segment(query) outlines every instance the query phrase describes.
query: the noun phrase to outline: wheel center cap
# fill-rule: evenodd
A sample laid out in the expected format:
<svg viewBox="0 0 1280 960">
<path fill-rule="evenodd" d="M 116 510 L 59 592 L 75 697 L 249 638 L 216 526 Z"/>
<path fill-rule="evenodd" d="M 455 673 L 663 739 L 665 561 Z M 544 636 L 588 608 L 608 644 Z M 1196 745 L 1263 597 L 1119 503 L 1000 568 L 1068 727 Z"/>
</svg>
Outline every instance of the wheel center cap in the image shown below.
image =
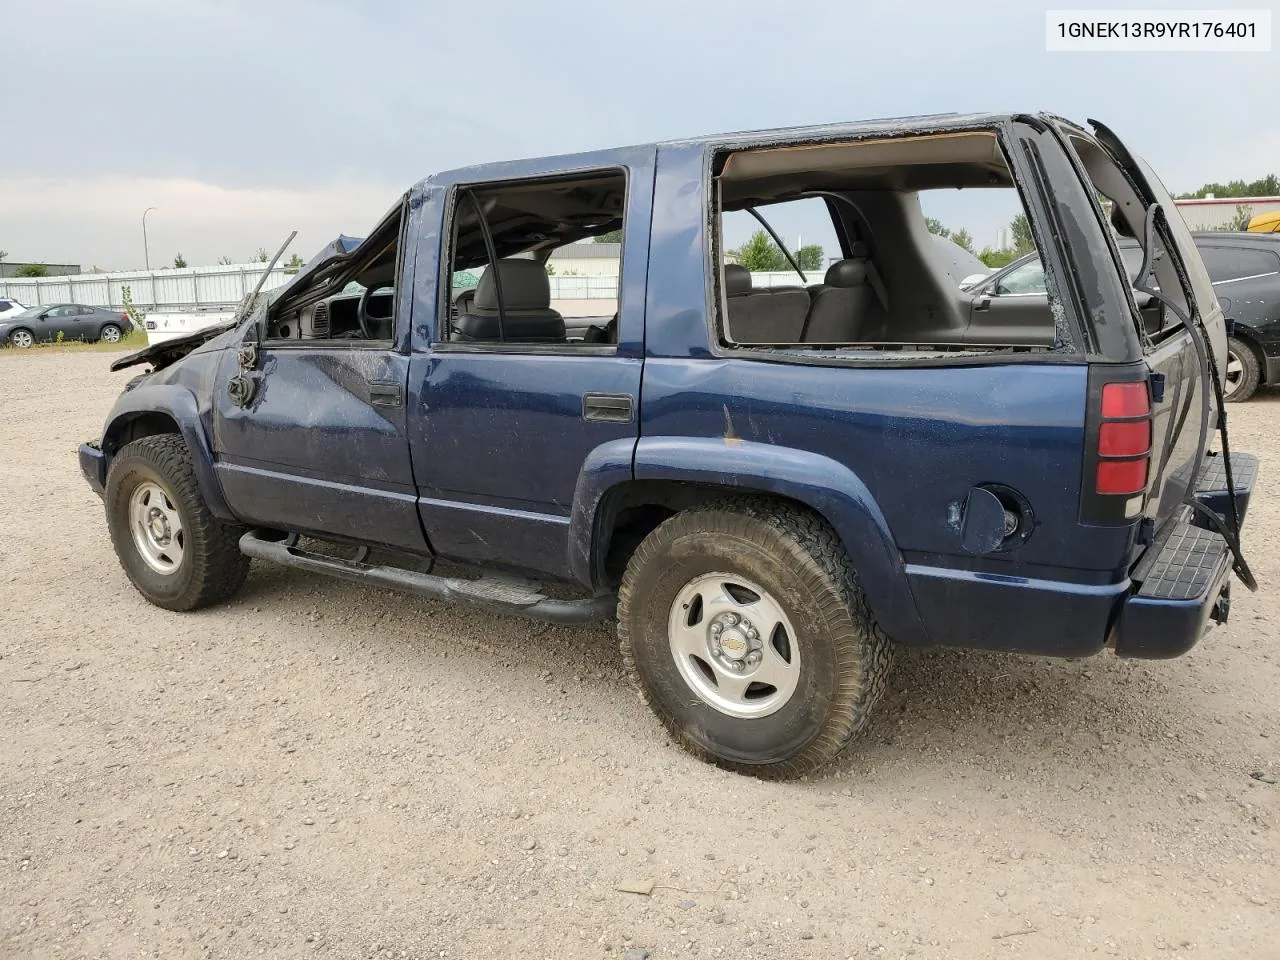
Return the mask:
<svg viewBox="0 0 1280 960">
<path fill-rule="evenodd" d="M 163 540 L 167 538 L 169 531 L 167 520 L 160 514 L 156 514 L 151 519 L 149 525 L 150 532 L 158 540 Z"/>
<path fill-rule="evenodd" d="M 729 659 L 738 660 L 744 659 L 750 647 L 745 636 L 739 631 L 735 629 L 725 629 L 719 637 L 720 646 L 723 656 Z"/>
</svg>

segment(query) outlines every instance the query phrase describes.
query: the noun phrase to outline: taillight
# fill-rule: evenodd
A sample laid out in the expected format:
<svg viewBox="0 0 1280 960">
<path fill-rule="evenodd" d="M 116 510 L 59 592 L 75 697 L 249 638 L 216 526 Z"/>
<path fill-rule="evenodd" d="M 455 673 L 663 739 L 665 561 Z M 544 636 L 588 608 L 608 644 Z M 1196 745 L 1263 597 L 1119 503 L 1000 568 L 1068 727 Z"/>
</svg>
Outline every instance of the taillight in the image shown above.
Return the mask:
<svg viewBox="0 0 1280 960">
<path fill-rule="evenodd" d="M 1107 383 L 1102 386 L 1100 407 L 1101 420 L 1098 432 L 1096 477 L 1095 488 L 1097 494 L 1130 496 L 1144 492 L 1148 484 L 1151 447 L 1151 404 L 1148 381 Z M 1142 497 L 1133 497 L 1125 505 L 1124 516 L 1129 517 L 1137 516 L 1142 510 Z"/>
<path fill-rule="evenodd" d="M 1110 383 L 1103 385 L 1101 397 L 1101 410 L 1103 419 L 1140 417 L 1150 415 L 1150 401 L 1147 381 L 1137 382 Z"/>
</svg>

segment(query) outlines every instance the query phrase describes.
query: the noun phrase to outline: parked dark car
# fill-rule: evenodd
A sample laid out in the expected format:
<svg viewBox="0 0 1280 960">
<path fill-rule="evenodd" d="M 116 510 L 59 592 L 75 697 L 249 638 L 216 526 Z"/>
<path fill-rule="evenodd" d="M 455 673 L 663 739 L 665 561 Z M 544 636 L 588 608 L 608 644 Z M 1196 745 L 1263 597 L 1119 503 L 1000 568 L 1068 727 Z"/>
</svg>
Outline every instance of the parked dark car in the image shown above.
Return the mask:
<svg viewBox="0 0 1280 960">
<path fill-rule="evenodd" d="M 1225 321 L 1194 244 L 1161 181 L 1103 125 L 1089 131 L 1051 115 L 978 114 L 761 131 L 471 167 L 434 176 L 409 189 L 360 244 L 333 244 L 282 287 L 247 299 L 232 322 L 116 359 L 111 369 L 149 365 L 116 400 L 99 438 L 78 448 L 84 478 L 104 500 L 106 525 L 125 573 L 148 601 L 170 610 L 191 610 L 229 599 L 245 581 L 249 558 L 561 624 L 616 617 L 622 665 L 675 740 L 700 757 L 756 776 L 793 777 L 817 770 L 857 736 L 886 685 L 894 644 L 941 644 L 1065 656 L 1177 657 L 1228 614 L 1232 565 L 1253 585 L 1237 546 L 1258 460 L 1247 453 L 1211 454 L 1212 429 L 1227 426 L 1207 388 L 1206 345 L 1226 357 Z M 1052 295 L 1012 315 L 959 288 L 932 248 L 919 193 L 960 187 L 1022 197 Z M 749 270 L 723 261 L 724 216 L 822 196 L 841 255 L 812 286 L 755 288 Z M 552 305 L 546 266 L 556 248 L 617 230 L 624 234 L 617 314 L 568 322 Z M 1114 250 L 1098 193 L 1112 199 L 1121 230 L 1166 253 L 1155 265 L 1162 309 L 1146 315 Z M 484 268 L 472 297 L 450 296 L 455 274 Z M 513 637 L 512 657 L 541 635 Z"/>
<path fill-rule="evenodd" d="M 29 308 L 0 320 L 0 343 L 20 348 L 28 348 L 39 342 L 74 341 L 116 343 L 133 325 L 126 314 L 99 307 L 71 304 L 53 304 Z"/>
<path fill-rule="evenodd" d="M 1225 317 L 1233 328 L 1227 343 L 1227 360 L 1223 374 L 1224 395 L 1230 403 L 1250 399 L 1259 385 L 1280 383 L 1280 234 L 1213 232 L 1199 232 L 1192 235 Z M 991 298 L 985 309 L 1016 313 L 1020 311 L 1033 313 L 1042 308 L 1047 296 L 1043 267 L 1036 252 L 1014 261 L 971 289 Z M 1120 241 L 1120 251 L 1132 279 L 1141 267 L 1142 251 L 1135 243 Z"/>
<path fill-rule="evenodd" d="M 1228 344 L 1229 357 L 1223 382 L 1229 401 L 1243 401 L 1252 396 L 1259 385 L 1280 383 L 1280 234 L 1208 232 L 1194 234 L 1195 240 L 1225 316 L 1234 325 Z"/>
</svg>

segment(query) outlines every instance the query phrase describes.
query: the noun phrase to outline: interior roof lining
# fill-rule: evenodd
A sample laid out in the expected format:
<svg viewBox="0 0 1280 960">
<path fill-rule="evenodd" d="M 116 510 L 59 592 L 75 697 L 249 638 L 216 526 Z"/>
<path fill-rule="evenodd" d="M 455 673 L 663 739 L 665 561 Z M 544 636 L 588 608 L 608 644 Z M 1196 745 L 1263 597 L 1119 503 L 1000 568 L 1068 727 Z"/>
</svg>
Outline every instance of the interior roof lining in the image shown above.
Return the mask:
<svg viewBox="0 0 1280 960">
<path fill-rule="evenodd" d="M 830 143 L 796 145 L 739 150 L 728 154 L 718 176 L 728 197 L 780 195 L 782 184 L 802 176 L 814 182 L 810 185 L 836 189 L 877 188 L 903 190 L 917 190 L 949 186 L 980 187 L 1012 187 L 1013 179 L 995 131 L 968 131 Z"/>
</svg>

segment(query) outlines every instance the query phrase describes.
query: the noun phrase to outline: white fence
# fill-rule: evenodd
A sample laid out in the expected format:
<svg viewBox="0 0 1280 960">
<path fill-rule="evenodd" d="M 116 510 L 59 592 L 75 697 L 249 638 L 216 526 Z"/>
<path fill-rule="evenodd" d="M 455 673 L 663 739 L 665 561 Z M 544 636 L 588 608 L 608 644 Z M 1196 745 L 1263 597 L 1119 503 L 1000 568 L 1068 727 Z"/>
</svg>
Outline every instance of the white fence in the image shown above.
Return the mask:
<svg viewBox="0 0 1280 960">
<path fill-rule="evenodd" d="M 233 308 L 253 289 L 265 268 L 265 264 L 239 264 L 177 269 L 75 275 L 40 278 L 0 278 L 0 297 L 9 297 L 27 306 L 36 306 L 53 303 L 73 303 L 119 309 L 124 308 L 123 291 L 128 287 L 134 304 L 149 311 L 186 311 L 225 310 Z M 291 276 L 278 264 L 264 282 L 263 290 L 282 285 Z"/>
<path fill-rule="evenodd" d="M 0 278 L 0 296 L 14 299 L 27 306 L 57 303 L 73 303 L 123 309 L 123 289 L 129 288 L 133 304 L 151 313 L 200 313 L 232 310 L 255 286 L 264 268 L 261 263 L 191 268 L 34 278 Z M 552 301 L 611 300 L 618 296 L 618 278 L 614 276 L 569 276 L 551 275 L 549 279 Z M 801 283 L 794 272 L 753 273 L 753 285 L 758 288 Z M 283 285 L 291 276 L 278 264 L 265 281 L 263 290 Z M 821 271 L 814 271 L 810 283 L 821 281 Z"/>
</svg>

